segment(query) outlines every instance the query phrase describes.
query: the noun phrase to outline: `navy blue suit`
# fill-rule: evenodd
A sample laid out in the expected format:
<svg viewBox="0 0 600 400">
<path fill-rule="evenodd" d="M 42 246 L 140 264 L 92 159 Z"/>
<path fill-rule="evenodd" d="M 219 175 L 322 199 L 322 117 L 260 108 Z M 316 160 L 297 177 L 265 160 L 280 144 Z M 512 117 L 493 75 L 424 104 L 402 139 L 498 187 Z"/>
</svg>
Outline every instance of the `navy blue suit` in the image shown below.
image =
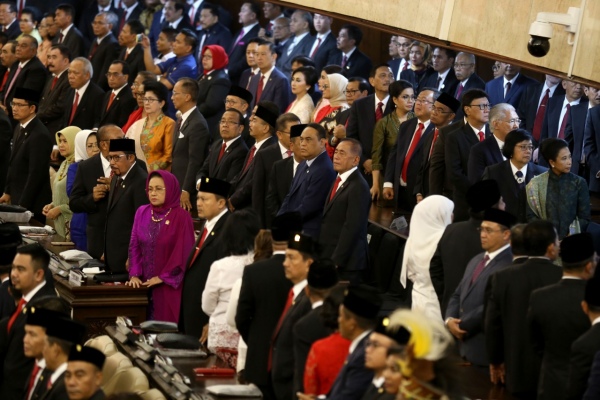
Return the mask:
<svg viewBox="0 0 600 400">
<path fill-rule="evenodd" d="M 527 130 L 529 132 L 533 132 L 535 120 L 538 110 L 538 105 L 540 104 L 544 83 L 536 83 L 528 86 L 524 91 L 521 97 L 517 112 L 521 121 L 520 127 Z M 565 94 L 564 89 L 561 84 L 559 84 L 549 98 Z"/>
<path fill-rule="evenodd" d="M 309 167 L 306 161 L 301 162 L 297 168 L 289 193 L 285 198 L 279 211 L 278 215 L 288 212 L 301 212 L 303 223 L 303 232 L 317 239 L 319 235 L 324 207 L 328 193 L 336 177 L 336 173 L 333 169 L 332 162 L 325 150 L 318 156 L 317 156 Z"/>
<path fill-rule="evenodd" d="M 571 107 L 570 112 L 565 131 L 565 139 L 569 144 L 569 148 L 571 152 L 573 161 L 574 172 L 576 172 L 577 167 L 581 159 L 582 154 L 585 125 L 588 113 L 589 106 L 589 102 L 581 103 Z"/>
<path fill-rule="evenodd" d="M 600 156 L 598 146 L 600 142 L 600 109 L 598 105 L 589 110 L 585 128 L 584 141 L 584 151 L 586 155 L 586 161 L 589 167 L 590 173 L 589 189 L 593 192 L 600 192 Z"/>
<path fill-rule="evenodd" d="M 152 23 L 149 32 L 148 36 L 150 41 L 152 56 L 155 57 L 159 54 L 156 48 L 156 42 L 160 33 L 164 19 L 160 20 L 163 18 L 163 12 L 162 7 L 160 10 L 156 11 L 153 15 Z"/>
<path fill-rule="evenodd" d="M 409 68 L 401 72 L 400 78 L 409 82 L 413 85 L 415 96 L 422 90 L 426 87 L 426 83 L 430 75 L 434 74 L 437 75 L 431 67 L 427 67 L 424 71 L 419 74 L 415 73 L 413 69 Z"/>
<path fill-rule="evenodd" d="M 443 82 L 443 85 L 441 91 L 450 95 L 454 97 L 459 82 L 457 78 L 453 69 L 454 68 L 450 68 Z M 426 79 L 425 87 L 438 88 L 437 81 L 440 73 L 433 73 Z"/>
<path fill-rule="evenodd" d="M 261 76 L 258 74 L 252 77 L 250 84 L 249 91 L 253 94 L 254 98 L 250 107 L 251 111 L 257 103 L 261 101 L 270 101 L 278 105 L 281 113 L 285 112 L 288 106 L 291 102 L 292 95 L 289 80 L 283 73 L 276 68 L 274 68 L 264 86 L 260 99 L 256 100 L 256 95 Z"/>
<path fill-rule="evenodd" d="M 308 56 L 314 41 L 314 36 L 310 35 L 310 31 L 306 36 L 301 39 L 292 49 L 289 55 L 288 54 L 289 49 L 292 44 L 294 40 L 294 36 L 290 38 L 283 47 L 281 51 L 281 54 L 278 58 L 276 63 L 277 67 L 286 77 L 291 78 L 292 68 L 291 70 L 292 59 L 297 56 Z"/>
<path fill-rule="evenodd" d="M 206 36 L 203 43 L 203 46 L 210 45 L 218 45 L 222 47 L 227 51 L 231 47 L 233 38 L 231 32 L 227 27 L 220 23 L 215 24 L 207 29 L 203 29 L 198 32 L 198 43 L 201 43 L 203 36 Z M 199 68 L 199 72 L 202 67 L 200 63 Z M 203 49 L 198 49 L 199 52 Z"/>
<path fill-rule="evenodd" d="M 261 28 L 259 24 L 256 24 L 253 28 L 249 30 L 247 34 L 243 36 L 240 40 L 237 40 L 241 32 L 238 32 L 233 36 L 234 40 L 231 47 L 227 49 L 229 58 L 228 71 L 231 80 L 234 85 L 237 85 L 242 72 L 249 67 L 246 61 L 246 48 L 249 40 L 258 36 L 258 33 Z"/>
<path fill-rule="evenodd" d="M 547 138 L 554 138 L 558 137 L 560 117 L 561 112 L 563 103 L 565 99 L 565 95 L 561 95 L 559 96 L 554 96 L 549 99 L 547 109 L 545 114 L 540 137 L 540 142 Z M 565 118 L 567 115 L 565 113 Z"/>
<path fill-rule="evenodd" d="M 401 58 L 398 58 L 390 60 L 387 63 L 391 69 L 394 77 L 395 79 L 398 75 L 398 72 L 403 59 Z"/>
<path fill-rule="evenodd" d="M 325 66 L 336 63 L 334 61 L 340 52 L 337 48 L 336 38 L 332 35 L 334 34 L 330 32 L 325 38 L 322 42 L 312 58 L 315 64 L 316 71 L 321 71 Z M 316 36 L 313 41 L 309 50 L 312 49 L 312 46 L 317 39 Z"/>
<path fill-rule="evenodd" d="M 493 134 L 492 134 L 483 141 L 474 145 L 470 151 L 468 162 L 468 179 L 471 185 L 477 182 L 482 178 L 484 171 L 487 167 L 504 161 L 504 159 L 497 141 Z"/>
<path fill-rule="evenodd" d="M 501 103 L 508 103 L 512 105 L 516 108 L 518 107 L 520 99 L 527 86 L 531 85 L 538 82 L 520 73 L 519 74 L 511 88 L 508 92 L 506 98 L 504 95 L 504 77 L 501 76 L 486 83 L 485 90 L 488 95 L 491 106 Z"/>
<path fill-rule="evenodd" d="M 365 343 L 370 335 L 368 333 L 357 345 L 353 352 L 349 355 L 343 367 L 339 373 L 332 387 L 328 396 L 328 400 L 360 400 L 363 394 L 369 387 L 373 378 L 373 371 L 365 368 Z"/>
<path fill-rule="evenodd" d="M 341 74 L 348 78 L 357 76 L 365 79 L 369 78 L 370 71 L 372 68 L 372 60 L 368 57 L 357 48 L 352 52 L 352 53 L 343 69 Z M 338 65 L 342 66 L 343 54 L 341 51 L 335 55 L 332 60 L 332 64 Z"/>
<path fill-rule="evenodd" d="M 449 93 L 458 100 L 461 101 L 463 96 L 465 92 L 471 89 L 476 89 L 485 90 L 485 82 L 474 72 L 468 79 L 461 92 L 460 96 L 458 96 L 458 92 L 461 82 L 459 81 L 455 88 L 454 93 Z M 464 118 L 464 111 L 462 107 L 460 107 L 456 114 L 454 121 L 458 121 Z"/>
</svg>

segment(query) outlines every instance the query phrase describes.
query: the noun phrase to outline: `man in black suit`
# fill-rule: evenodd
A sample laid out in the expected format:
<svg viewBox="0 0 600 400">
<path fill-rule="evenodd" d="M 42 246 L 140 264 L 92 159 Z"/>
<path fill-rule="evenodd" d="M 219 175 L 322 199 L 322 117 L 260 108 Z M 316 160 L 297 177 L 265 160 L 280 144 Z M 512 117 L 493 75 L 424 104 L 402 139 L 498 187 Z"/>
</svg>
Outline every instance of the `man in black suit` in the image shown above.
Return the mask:
<svg viewBox="0 0 600 400">
<path fill-rule="evenodd" d="M 68 93 L 65 102 L 65 112 L 63 117 L 62 126 L 76 126 L 82 129 L 91 129 L 98 126 L 100 115 L 99 110 L 101 110 L 104 94 L 103 90 L 91 81 L 93 74 L 93 69 L 89 60 L 83 57 L 79 57 L 72 60 L 68 72 L 68 78 L 71 88 Z"/>
<path fill-rule="evenodd" d="M 232 191 L 228 201 L 229 208 L 232 212 L 237 209 L 241 209 L 252 206 L 254 166 L 254 161 L 257 154 L 266 150 L 273 144 L 277 142 L 273 135 L 276 130 L 277 118 L 279 117 L 278 106 L 270 102 L 260 102 L 255 108 L 250 124 L 250 134 L 255 139 L 255 143 L 250 150 L 245 159 L 241 170 L 232 183 Z"/>
<path fill-rule="evenodd" d="M 118 41 L 112 31 L 113 27 L 117 24 L 118 18 L 116 14 L 112 12 L 103 12 L 96 15 L 92 23 L 94 37 L 88 54 L 88 58 L 91 62 L 95 73 L 91 80 L 106 92 L 109 88 L 108 79 L 106 75 L 111 63 L 118 58 L 120 50 Z"/>
<path fill-rule="evenodd" d="M 433 70 L 436 72 L 429 75 L 424 86 L 434 88 L 441 92 L 447 93 L 453 95 L 456 91 L 458 85 L 458 81 L 453 66 L 455 62 L 456 52 L 450 49 L 440 47 L 436 47 L 433 52 L 432 57 L 432 62 Z"/>
<path fill-rule="evenodd" d="M 164 10 L 165 20 L 163 24 L 162 28 L 169 27 L 180 31 L 183 29 L 191 29 L 194 33 L 195 31 L 190 22 L 188 16 L 185 12 L 185 6 L 180 2 L 173 0 L 167 0 L 165 3 Z"/>
<path fill-rule="evenodd" d="M 218 45 L 222 47 L 227 51 L 231 47 L 232 41 L 232 35 L 229 29 L 219 21 L 219 12 L 220 6 L 204 2 L 200 11 L 200 18 L 201 30 L 198 30 L 198 41 L 199 39 L 198 53 L 199 59 L 201 56 L 203 47 L 207 45 Z M 198 63 L 199 75 L 203 74 L 201 58 Z"/>
<path fill-rule="evenodd" d="M 449 175 L 446 170 L 445 153 L 445 149 L 446 139 L 449 133 L 462 128 L 465 123 L 464 118 L 461 118 L 456 121 L 440 129 L 438 133 L 438 137 L 434 145 L 430 158 L 429 187 L 429 194 L 434 194 L 443 195 L 451 199 L 453 196 L 453 186 Z M 457 113 L 461 112 L 465 113 L 460 105 Z"/>
<path fill-rule="evenodd" d="M 141 44 L 137 40 L 137 35 L 144 33 L 144 27 L 139 20 L 133 20 L 126 23 L 125 24 L 118 37 L 119 45 L 123 48 L 120 53 L 118 59 L 126 62 L 129 66 L 130 75 L 129 76 L 129 84 L 131 85 L 140 71 L 145 71 L 146 67 L 144 61 L 144 50 Z"/>
<path fill-rule="evenodd" d="M 465 198 L 467 190 L 469 186 L 468 171 L 468 166 L 470 151 L 471 147 L 484 140 L 486 136 L 489 136 L 487 125 L 489 117 L 490 103 L 486 93 L 478 89 L 471 89 L 464 94 L 461 104 L 466 116 L 467 123 L 461 128 L 449 133 L 445 141 L 445 163 L 446 171 L 453 186 L 454 216 L 454 221 L 462 221 L 468 219 L 468 206 Z"/>
<path fill-rule="evenodd" d="M 518 128 L 520 121 L 514 107 L 507 103 L 499 103 L 492 107 L 489 113 L 489 129 L 492 134 L 481 142 L 476 144 L 471 148 L 468 160 L 468 180 L 472 184 L 480 180 L 486 167 L 497 164 L 505 160 L 502 151 L 507 134 L 512 131 Z"/>
<path fill-rule="evenodd" d="M 122 7 L 121 14 L 118 27 L 119 33 L 127 23 L 134 21 L 139 21 L 143 8 L 142 4 L 137 0 L 122 0 Z M 166 14 L 163 9 L 163 15 Z"/>
<path fill-rule="evenodd" d="M 46 82 L 42 95 L 38 112 L 38 117 L 46 126 L 50 132 L 57 132 L 66 126 L 63 125 L 64 116 L 67 108 L 66 101 L 68 95 L 71 88 L 68 78 L 68 71 L 71 57 L 69 49 L 63 45 L 53 45 L 50 50 L 48 56 L 48 70 L 53 74 Z"/>
<path fill-rule="evenodd" d="M 526 210 L 526 192 L 525 187 L 533 177 L 545 172 L 546 168 L 534 164 L 531 160 L 533 149 L 532 139 L 529 133 L 523 129 L 517 129 L 507 134 L 502 152 L 507 161 L 486 167 L 483 175 L 483 179 L 492 179 L 497 182 L 505 205 L 505 210 L 516 216 L 519 222 L 527 223 Z"/>
<path fill-rule="evenodd" d="M 391 70 L 387 64 L 383 64 L 373 68 L 370 72 L 369 77 L 369 82 L 374 89 L 375 93 L 364 98 L 354 101 L 350 110 L 350 114 L 347 125 L 346 137 L 357 139 L 361 143 L 363 152 L 361 158 L 360 171 L 364 173 L 368 183 L 371 183 L 372 164 L 371 155 L 372 151 L 373 131 L 376 123 L 384 116 L 394 111 L 394 103 L 390 100 L 389 93 L 389 86 L 394 79 Z M 343 129 L 343 126 L 338 126 L 335 131 Z M 332 139 L 333 144 L 336 142 Z"/>
<path fill-rule="evenodd" d="M 44 223 L 46 219 L 42 212 L 43 207 L 51 202 L 51 191 L 48 176 L 50 156 L 53 142 L 47 129 L 36 115 L 40 93 L 33 90 L 19 87 L 14 91 L 15 95 L 11 103 L 13 107 L 16 124 L 14 131 L 12 152 L 10 157 L 9 166 L 4 194 L 0 198 L 0 203 L 6 203 L 23 206 L 32 212 L 39 222 Z"/>
<path fill-rule="evenodd" d="M 85 56 L 85 50 L 86 46 L 82 33 L 74 26 L 75 14 L 75 9 L 70 4 L 64 3 L 57 7 L 54 16 L 55 23 L 60 30 L 51 43 L 56 44 L 63 44 L 69 49 L 73 57 L 80 57 Z"/>
<path fill-rule="evenodd" d="M 116 281 L 128 280 L 126 265 L 132 228 L 136 211 L 141 206 L 148 203 L 148 198 L 145 192 L 147 173 L 144 169 L 135 166 L 136 161 L 135 152 L 135 141 L 131 139 L 111 139 L 109 145 L 109 155 L 110 167 L 114 175 L 111 180 L 107 206 L 106 223 L 104 238 L 104 260 L 108 270 Z"/>
<path fill-rule="evenodd" d="M 11 144 L 13 133 L 12 126 L 7 114 L 2 110 L 0 110 L 0 190 L 4 190 L 6 183 L 7 176 L 9 165 L 11 150 Z"/>
<path fill-rule="evenodd" d="M 182 190 L 180 201 L 183 208 L 191 212 L 193 207 L 192 200 L 196 193 L 195 177 L 205 161 L 209 150 L 210 136 L 206 120 L 198 110 L 196 106 L 198 98 L 198 83 L 192 78 L 182 78 L 174 85 L 172 100 L 175 107 L 181 114 L 181 120 L 178 131 L 174 133 L 172 154 L 174 159 L 170 170 L 177 178 Z"/>
<path fill-rule="evenodd" d="M 491 276 L 488 291 L 489 295 L 486 307 L 484 330 L 486 334 L 486 344 L 490 365 L 490 375 L 493 383 L 504 382 L 510 394 L 518 398 L 531 399 L 536 397 L 540 365 L 540 360 L 534 350 L 528 333 L 527 316 L 530 295 L 536 289 L 558 282 L 561 277 L 561 269 L 552 263 L 559 254 L 557 233 L 551 222 L 544 220 L 536 220 L 528 223 L 523 232 L 527 254 L 530 258 L 524 263 L 511 266 L 495 273 Z"/>
<path fill-rule="evenodd" d="M 298 320 L 311 311 L 311 303 L 305 292 L 305 288 L 307 284 L 307 277 L 310 267 L 316 259 L 315 244 L 311 237 L 298 233 L 292 233 L 288 242 L 288 247 L 285 252 L 284 268 L 285 276 L 293 285 L 288 294 L 286 303 L 272 336 L 271 353 L 271 379 L 275 397 L 279 400 L 289 399 L 294 397 L 295 366 L 293 342 L 293 329 Z"/>
<path fill-rule="evenodd" d="M 0 224 L 0 242 L 4 244 L 0 249 L 0 319 L 11 316 L 14 312 L 16 308 L 15 300 L 16 296 L 13 296 L 14 287 L 10 280 L 10 275 L 12 267 L 12 263 L 16 254 L 17 247 L 21 246 L 23 241 L 18 225 L 10 222 Z M 0 365 L 0 375 L 2 372 L 2 365 Z"/>
<path fill-rule="evenodd" d="M 246 87 L 239 79 L 243 71 L 249 67 L 246 61 L 246 48 L 249 40 L 258 36 L 258 32 L 260 29 L 258 19 L 260 12 L 258 5 L 252 2 L 245 2 L 241 7 L 239 15 L 239 21 L 242 25 L 242 29 L 233 36 L 233 42 L 231 46 L 228 50 L 229 60 L 229 65 L 228 70 L 231 80 L 234 85 L 240 84 L 241 86 Z"/>
<path fill-rule="evenodd" d="M 40 245 L 36 243 L 19 247 L 13 262 L 13 267 L 11 271 L 11 279 L 15 288 L 21 292 L 23 297 L 14 313 L 7 322 L 7 333 L 3 357 L 2 379 L 0 385 L 0 398 L 5 399 L 20 399 L 24 397 L 27 381 L 34 364 L 34 360 L 25 356 L 24 352 L 23 341 L 25 334 L 26 314 L 22 312 L 26 303 L 35 301 L 45 296 L 56 297 L 56 291 L 46 282 L 45 275 L 50 261 L 48 252 Z"/>
<path fill-rule="evenodd" d="M 239 80 L 239 86 L 249 91 L 250 87 L 251 79 L 256 75 L 260 74 L 260 69 L 257 64 L 256 57 L 257 50 L 259 45 L 260 45 L 266 42 L 258 36 L 249 40 L 246 46 L 246 51 L 245 55 L 246 63 L 248 68 L 244 69 L 241 73 Z"/>
<path fill-rule="evenodd" d="M 220 235 L 228 216 L 227 203 L 226 199 L 230 189 L 230 183 L 211 177 L 201 177 L 197 197 L 197 204 L 198 216 L 206 220 L 202 231 L 188 259 L 186 271 L 183 283 L 181 307 L 179 322 L 179 330 L 184 333 L 200 339 L 201 343 L 206 343 L 208 336 L 208 322 L 209 318 L 202 310 L 202 296 L 212 263 L 226 256 L 224 245 L 224 239 Z"/>
<path fill-rule="evenodd" d="M 587 103 L 587 99 L 582 99 L 584 93 L 582 84 L 569 80 L 562 80 L 562 86 L 565 90 L 565 94 L 552 97 L 548 102 L 547 112 L 545 113 L 540 138 L 540 142 L 547 138 L 557 138 L 564 139 L 565 137 L 567 123 L 570 116 L 570 109 L 576 105 L 583 103 Z"/>
<path fill-rule="evenodd" d="M 271 219 L 267 217 L 268 209 L 268 204 L 267 200 L 270 180 L 273 172 L 273 166 L 277 161 L 292 157 L 292 152 L 290 149 L 290 138 L 292 126 L 300 124 L 300 120 L 295 114 L 287 113 L 277 117 L 276 126 L 277 144 L 271 145 L 263 151 L 256 153 L 253 164 L 252 191 L 252 208 L 256 211 L 260 218 L 262 227 L 268 227 L 267 222 Z"/>
<path fill-rule="evenodd" d="M 343 68 L 341 74 L 348 78 L 356 76 L 362 77 L 366 79 L 370 76 L 369 74 L 372 68 L 372 63 L 369 57 L 362 53 L 358 48 L 362 40 L 363 34 L 361 30 L 356 25 L 345 24 L 341 28 L 338 34 L 337 41 L 337 48 L 340 52 L 333 58 L 329 61 L 333 64 L 339 65 Z"/>
<path fill-rule="evenodd" d="M 358 77 L 349 78 L 346 87 L 346 101 L 350 108 L 339 112 L 336 116 L 336 123 L 338 124 L 333 130 L 334 136 L 339 133 L 343 138 L 346 135 L 345 128 L 349 122 L 349 119 L 354 101 L 367 97 L 371 88 L 370 84 L 364 78 Z"/>
<path fill-rule="evenodd" d="M 12 108 L 10 105 L 14 97 L 16 88 L 20 87 L 30 89 L 40 94 L 44 88 L 48 74 L 47 70 L 37 57 L 37 41 L 33 36 L 27 35 L 23 35 L 18 41 L 15 52 L 17 61 L 12 65 L 5 86 L 0 94 L 4 105 L 10 117 L 14 119 Z"/>
<path fill-rule="evenodd" d="M 565 92 L 562 86 L 560 78 L 552 75 L 546 74 L 544 83 L 537 83 L 527 86 L 521 98 L 517 111 L 521 120 L 520 127 L 525 129 L 531 133 L 535 142 L 536 147 L 538 146 L 541 134 L 542 127 L 549 100 L 553 95 L 564 95 Z"/>
<path fill-rule="evenodd" d="M 584 151 L 584 137 L 586 124 L 590 109 L 600 104 L 600 89 L 590 86 L 583 86 L 585 94 L 589 101 L 587 102 L 581 102 L 570 109 L 570 114 L 565 131 L 565 139 L 568 143 L 572 156 L 574 169 L 572 168 L 573 172 L 585 178 L 588 183 L 590 178 L 586 159 Z"/>
<path fill-rule="evenodd" d="M 248 152 L 248 148 L 242 138 L 240 137 L 245 127 L 245 120 L 241 112 L 233 108 L 228 108 L 222 116 L 220 122 L 220 135 L 222 140 L 216 141 L 212 146 L 207 157 L 204 162 L 201 169 L 196 173 L 196 182 L 202 177 L 214 177 L 231 183 L 240 172 L 244 165 L 244 161 Z"/>
<path fill-rule="evenodd" d="M 398 139 L 389 156 L 386 167 L 384 183 L 383 197 L 387 200 L 396 199 L 396 208 L 406 211 L 412 211 L 416 203 L 415 187 L 423 156 L 423 152 L 430 151 L 425 145 L 429 136 L 434 133 L 434 126 L 430 120 L 431 111 L 434 103 L 439 95 L 438 91 L 434 89 L 424 89 L 419 93 L 415 105 L 415 118 L 410 119 L 401 124 Z"/>
<path fill-rule="evenodd" d="M 73 346 L 70 353 L 65 378 L 65 382 L 67 389 L 67 393 L 72 397 L 81 396 L 81 398 L 92 400 L 103 400 L 105 396 L 101 388 L 103 378 L 102 371 L 106 358 L 102 352 L 94 348 L 85 346 Z"/>
<path fill-rule="evenodd" d="M 120 139 L 125 136 L 119 127 L 112 125 L 107 125 L 100 128 L 97 133 L 97 137 L 100 153 L 88 159 L 81 162 L 78 166 L 69 201 L 72 212 L 87 213 L 88 217 L 88 222 L 86 230 L 88 252 L 94 259 L 100 259 L 104 252 L 104 231 L 108 204 L 109 190 L 111 182 L 111 171 L 109 157 L 109 142 L 113 139 Z"/>
<path fill-rule="evenodd" d="M 254 100 L 251 107 L 263 101 L 270 101 L 274 103 L 278 106 L 280 113 L 283 113 L 287 107 L 285 104 L 290 104 L 292 100 L 292 95 L 290 85 L 290 81 L 275 65 L 277 57 L 275 50 L 275 46 L 269 42 L 260 43 L 255 56 L 260 73 L 255 75 L 251 78 L 248 90 L 253 94 Z"/>
<path fill-rule="evenodd" d="M 105 93 L 102 103 L 100 120 L 98 126 L 109 124 L 113 124 L 119 126 L 124 126 L 128 120 L 129 116 L 137 106 L 137 102 L 134 98 L 131 90 L 128 84 L 129 71 L 128 66 L 124 61 L 117 60 L 113 60 L 106 74 L 108 78 L 108 85 L 111 90 Z"/>
<path fill-rule="evenodd" d="M 449 93 L 461 102 L 463 93 L 470 89 L 475 89 L 473 88 L 484 90 L 485 88 L 485 82 L 475 73 L 476 59 L 472 53 L 461 52 L 457 54 L 454 65 L 454 70 L 458 83 L 455 88 L 454 93 Z M 456 115 L 455 120 L 463 119 L 464 115 L 462 108 Z"/>
<path fill-rule="evenodd" d="M 521 97 L 527 87 L 528 86 L 537 83 L 537 81 L 525 75 L 521 74 L 521 67 L 513 64 L 503 63 L 504 67 L 504 73 L 500 76 L 487 82 L 485 90 L 488 94 L 490 102 L 493 105 L 498 104 L 503 102 L 511 104 L 515 109 L 519 105 Z"/>
<path fill-rule="evenodd" d="M 113 5 L 111 0 L 99 0 L 97 1 L 93 1 L 83 12 L 80 18 L 78 27 L 84 38 L 90 42 L 93 42 L 97 36 L 93 29 L 94 27 L 93 22 L 97 15 L 110 12 L 116 17 L 110 29 L 115 37 L 119 35 L 118 24 L 120 15 L 122 10 L 117 8 Z"/>
<path fill-rule="evenodd" d="M 271 382 L 269 367 L 271 354 L 270 350 L 273 333 L 283 312 L 289 292 L 293 285 L 286 277 L 283 264 L 290 234 L 302 230 L 301 216 L 296 213 L 289 213 L 274 218 L 272 223 L 271 230 L 273 253 L 269 259 L 256 262 L 244 268 L 241 287 L 235 319 L 236 326 L 241 336 L 248 346 L 246 362 L 245 379 L 259 387 L 265 399 L 275 399 Z"/>
<path fill-rule="evenodd" d="M 560 252 L 563 270 L 563 276 L 559 283 L 535 290 L 531 295 L 529 311 L 527 316 L 533 345 L 535 349 L 542 358 L 542 364 L 537 395 L 537 399 L 566 398 L 566 393 L 569 371 L 565 367 L 569 362 L 569 357 L 571 353 L 571 345 L 590 328 L 590 322 L 582 309 L 581 304 L 584 299 L 586 281 L 592 278 L 596 262 L 593 239 L 589 233 L 570 235 L 564 238 L 560 245 Z"/>
<path fill-rule="evenodd" d="M 10 40 L 14 40 L 21 35 L 21 31 L 19 26 L 19 22 L 17 19 L 17 13 L 14 2 L 10 1 L 2 1 L 0 4 L 0 15 L 3 15 L 0 18 L 0 25 L 2 25 L 2 30 L 7 36 Z"/>
<path fill-rule="evenodd" d="M 581 305 L 591 324 L 591 328 L 572 343 L 571 349 L 566 397 L 563 397 L 569 400 L 581 399 L 585 392 L 590 374 L 592 363 L 596 354 L 600 351 L 600 309 L 600 279 L 597 275 L 586 282 L 584 298 Z"/>
<path fill-rule="evenodd" d="M 287 78 L 291 79 L 292 67 L 292 59 L 298 56 L 308 56 L 313 43 L 314 37 L 310 34 L 310 30 L 313 23 L 312 15 L 308 11 L 300 10 L 295 10 L 290 19 L 290 29 L 292 36 L 283 47 L 281 51 L 281 55 L 277 57 L 277 67 Z"/>
<path fill-rule="evenodd" d="M 600 192 L 600 158 L 599 154 L 600 138 L 600 107 L 597 106 L 590 109 L 586 121 L 584 137 L 584 153 L 586 157 L 586 164 L 588 165 L 590 178 L 589 185 L 590 192 L 595 196 Z"/>
<path fill-rule="evenodd" d="M 366 343 L 370 334 L 377 325 L 377 317 L 382 304 L 381 298 L 376 289 L 365 285 L 356 285 L 348 288 L 339 312 L 338 322 L 340 335 L 351 341 L 350 352 L 329 393 L 328 399 L 335 400 L 359 400 L 368 388 L 372 381 L 374 373 L 365 367 L 365 359 Z"/>
<path fill-rule="evenodd" d="M 333 61 L 337 56 L 339 52 L 337 48 L 337 40 L 331 31 L 331 25 L 333 21 L 331 17 L 324 15 L 315 13 L 313 17 L 313 25 L 317 34 L 309 51 L 308 56 L 314 61 L 316 71 L 321 71 L 326 66 L 334 63 Z"/>
</svg>

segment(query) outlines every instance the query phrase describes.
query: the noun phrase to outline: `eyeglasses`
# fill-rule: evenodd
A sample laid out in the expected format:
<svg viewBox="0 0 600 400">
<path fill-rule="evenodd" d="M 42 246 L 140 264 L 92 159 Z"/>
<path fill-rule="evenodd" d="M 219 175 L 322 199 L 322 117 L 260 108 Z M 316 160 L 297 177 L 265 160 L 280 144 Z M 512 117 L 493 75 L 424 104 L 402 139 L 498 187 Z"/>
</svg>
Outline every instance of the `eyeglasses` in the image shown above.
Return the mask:
<svg viewBox="0 0 600 400">
<path fill-rule="evenodd" d="M 522 120 L 518 118 L 513 118 L 515 119 L 505 120 L 501 120 L 504 122 L 508 122 L 506 123 L 512 124 L 517 123 L 515 124 L 520 124 Z"/>
<path fill-rule="evenodd" d="M 415 101 L 416 97 L 413 95 L 403 95 L 398 97 L 405 101 Z M 421 99 L 420 101 L 422 101 Z"/>
<path fill-rule="evenodd" d="M 433 102 L 428 101 L 424 99 L 418 99 L 418 97 L 415 101 L 416 103 L 425 104 L 433 104 Z"/>
<path fill-rule="evenodd" d="M 467 105 L 467 107 L 477 107 L 481 110 L 484 111 L 482 110 L 488 109 L 488 111 L 491 107 L 491 105 L 489 103 L 485 103 L 483 104 Z"/>
<path fill-rule="evenodd" d="M 163 187 L 148 187 L 146 191 L 148 192 L 146 193 L 160 193 L 165 191 L 165 188 Z"/>
<path fill-rule="evenodd" d="M 452 111 L 444 111 L 444 109 L 436 107 L 433 107 L 432 110 L 432 114 L 433 112 L 443 114 L 448 114 L 455 113 Z"/>
<path fill-rule="evenodd" d="M 475 65 L 472 63 L 456 63 L 454 66 L 455 69 L 461 69 L 466 68 L 472 65 Z"/>
<path fill-rule="evenodd" d="M 500 232 L 505 230 L 503 229 L 494 229 L 486 227 L 478 227 L 477 230 L 478 232 L 487 234 L 487 235 L 491 234 L 495 232 Z"/>
<path fill-rule="evenodd" d="M 523 151 L 532 151 L 534 147 L 532 146 L 534 145 L 517 145 L 516 147 Z"/>
<path fill-rule="evenodd" d="M 13 101 L 14 102 L 10 102 L 11 107 L 29 107 L 29 104 L 27 103 L 16 103 Z"/>
<path fill-rule="evenodd" d="M 112 162 L 118 162 L 122 157 L 126 157 L 126 154 L 122 154 L 120 155 L 108 156 L 108 160 Z"/>
<path fill-rule="evenodd" d="M 114 78 L 119 77 L 124 75 L 121 73 L 113 72 L 115 73 L 108 72 L 105 75 L 107 78 L 116 77 Z"/>
<path fill-rule="evenodd" d="M 358 89 L 346 89 L 348 90 L 344 90 L 344 94 L 354 95 L 356 93 L 361 91 Z"/>
<path fill-rule="evenodd" d="M 219 123 L 221 125 L 239 125 L 240 123 L 238 122 L 226 120 L 220 120 Z"/>
<path fill-rule="evenodd" d="M 155 98 L 145 98 L 144 96 L 143 101 L 145 103 L 152 103 L 160 100 L 157 99 Z"/>
</svg>

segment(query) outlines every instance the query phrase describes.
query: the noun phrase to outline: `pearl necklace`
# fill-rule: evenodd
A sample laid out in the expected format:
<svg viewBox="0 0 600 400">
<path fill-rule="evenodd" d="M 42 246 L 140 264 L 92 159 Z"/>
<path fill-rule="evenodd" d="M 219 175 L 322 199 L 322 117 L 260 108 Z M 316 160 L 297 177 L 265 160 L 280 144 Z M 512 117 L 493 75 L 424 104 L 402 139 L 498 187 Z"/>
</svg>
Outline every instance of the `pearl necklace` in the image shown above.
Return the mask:
<svg viewBox="0 0 600 400">
<path fill-rule="evenodd" d="M 154 212 L 155 211 L 151 210 L 151 217 L 152 221 L 158 223 L 163 221 L 169 214 L 172 209 L 171 207 L 164 216 L 165 217 L 159 218 L 155 218 L 154 216 Z"/>
</svg>

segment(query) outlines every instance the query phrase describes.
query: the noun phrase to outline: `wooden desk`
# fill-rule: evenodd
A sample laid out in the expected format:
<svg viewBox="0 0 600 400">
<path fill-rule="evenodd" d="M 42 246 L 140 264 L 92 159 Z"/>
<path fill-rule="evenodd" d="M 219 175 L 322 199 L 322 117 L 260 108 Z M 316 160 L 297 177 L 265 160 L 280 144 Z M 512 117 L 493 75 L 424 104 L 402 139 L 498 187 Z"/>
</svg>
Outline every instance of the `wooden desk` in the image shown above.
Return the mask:
<svg viewBox="0 0 600 400">
<path fill-rule="evenodd" d="M 391 233 L 404 239 L 408 239 L 408 227 L 400 231 L 396 231 L 389 228 L 393 220 L 401 216 L 405 217 L 408 224 L 410 221 L 410 214 L 406 214 L 402 213 L 395 214 L 393 207 L 383 207 L 378 205 L 377 202 L 373 202 L 370 209 L 368 218 L 368 222 L 378 226 L 386 231 Z"/>
</svg>

